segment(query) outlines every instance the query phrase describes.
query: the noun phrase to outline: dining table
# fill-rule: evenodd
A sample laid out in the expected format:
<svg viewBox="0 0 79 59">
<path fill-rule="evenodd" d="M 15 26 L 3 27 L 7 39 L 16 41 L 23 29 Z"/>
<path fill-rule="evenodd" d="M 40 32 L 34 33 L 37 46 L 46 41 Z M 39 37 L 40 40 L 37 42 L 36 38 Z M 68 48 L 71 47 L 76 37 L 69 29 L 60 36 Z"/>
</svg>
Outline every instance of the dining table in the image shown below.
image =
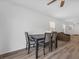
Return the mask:
<svg viewBox="0 0 79 59">
<path fill-rule="evenodd" d="M 36 59 L 38 59 L 38 50 L 39 46 L 37 45 L 39 45 L 39 41 L 43 40 L 44 38 L 45 40 L 45 35 L 43 34 L 32 34 L 28 36 L 31 36 L 34 40 L 35 38 L 36 44 L 36 56 L 35 54 Z M 48 48 L 52 49 L 52 42 L 51 44 L 52 39 L 48 42 L 50 43 L 50 47 Z M 57 48 L 58 47 L 57 42 L 57 38 L 56 41 L 55 47 Z M 51 51 L 52 51 L 52 50 L 51 49 Z"/>
</svg>

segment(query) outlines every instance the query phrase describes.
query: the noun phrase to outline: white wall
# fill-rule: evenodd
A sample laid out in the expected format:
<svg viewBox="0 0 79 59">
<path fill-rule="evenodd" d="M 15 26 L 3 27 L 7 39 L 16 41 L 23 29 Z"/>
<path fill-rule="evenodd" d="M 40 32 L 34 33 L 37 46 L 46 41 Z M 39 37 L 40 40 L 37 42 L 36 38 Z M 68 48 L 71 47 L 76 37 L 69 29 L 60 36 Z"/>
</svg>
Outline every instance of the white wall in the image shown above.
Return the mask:
<svg viewBox="0 0 79 59">
<path fill-rule="evenodd" d="M 62 23 L 59 23 L 61 22 L 54 19 L 53 18 L 48 16 L 36 11 L 25 6 L 20 5 L 16 4 L 13 4 L 4 0 L 5 1 L 0 1 L 0 54 L 3 54 L 8 52 L 13 51 L 20 49 L 25 48 L 25 39 L 24 32 L 27 31 L 30 33 L 40 32 L 44 32 L 48 30 L 49 30 L 49 26 L 48 25 L 49 21 L 55 21 L 56 23 L 57 31 L 62 31 L 61 27 L 60 29 Z"/>
<path fill-rule="evenodd" d="M 79 24 L 75 24 L 74 27 L 73 35 L 74 34 L 78 34 L 79 36 Z"/>
</svg>

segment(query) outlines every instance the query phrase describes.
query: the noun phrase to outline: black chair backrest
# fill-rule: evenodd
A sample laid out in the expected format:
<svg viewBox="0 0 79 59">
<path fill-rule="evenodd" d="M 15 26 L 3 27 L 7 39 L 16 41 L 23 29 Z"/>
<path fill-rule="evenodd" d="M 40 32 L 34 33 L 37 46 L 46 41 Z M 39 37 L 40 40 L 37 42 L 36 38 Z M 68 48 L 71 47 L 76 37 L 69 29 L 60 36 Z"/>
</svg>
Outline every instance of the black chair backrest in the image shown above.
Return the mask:
<svg viewBox="0 0 79 59">
<path fill-rule="evenodd" d="M 57 38 L 57 32 L 52 32 L 52 41 L 55 41 Z"/>
<path fill-rule="evenodd" d="M 27 43 L 29 39 L 28 32 L 25 32 L 25 35 L 26 41 Z"/>
<path fill-rule="evenodd" d="M 51 39 L 51 33 L 45 33 L 45 42 L 49 42 Z"/>
</svg>

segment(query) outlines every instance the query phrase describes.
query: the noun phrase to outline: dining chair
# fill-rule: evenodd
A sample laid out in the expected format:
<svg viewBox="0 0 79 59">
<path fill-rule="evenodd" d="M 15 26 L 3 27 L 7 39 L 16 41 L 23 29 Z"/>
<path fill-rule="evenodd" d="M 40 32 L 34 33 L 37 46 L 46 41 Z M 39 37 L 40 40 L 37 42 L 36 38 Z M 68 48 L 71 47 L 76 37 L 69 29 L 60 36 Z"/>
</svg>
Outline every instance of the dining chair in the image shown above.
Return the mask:
<svg viewBox="0 0 79 59">
<path fill-rule="evenodd" d="M 52 32 L 52 33 L 51 37 L 52 35 L 51 40 L 51 50 L 52 52 L 52 48 L 53 44 L 56 50 L 57 46 L 57 32 Z"/>
<path fill-rule="evenodd" d="M 45 34 L 44 37 L 41 38 L 39 38 L 39 36 L 41 36 L 40 34 L 39 35 L 28 35 L 28 32 L 25 32 L 25 38 L 26 38 L 26 48 L 28 50 L 28 55 L 30 53 L 30 49 L 32 45 L 33 47 L 37 47 L 37 52 L 39 48 L 39 46 L 43 46 L 43 52 L 45 56 Z M 37 43 L 38 45 L 36 45 Z M 35 38 L 38 37 L 38 38 Z M 38 43 L 37 42 L 38 42 Z"/>
<path fill-rule="evenodd" d="M 50 51 L 51 45 L 50 41 L 51 43 L 51 33 L 45 32 L 45 45 L 49 47 L 49 51 Z"/>
<path fill-rule="evenodd" d="M 50 42 L 49 42 L 51 39 L 51 33 L 45 32 L 44 34 L 44 38 L 41 38 L 39 41 L 39 45 L 43 45 L 43 53 L 45 56 L 45 50 L 46 46 L 49 46 L 49 51 L 50 49 Z M 39 46 L 38 45 L 38 47 L 39 47 Z"/>
<path fill-rule="evenodd" d="M 28 35 L 28 32 L 25 32 L 26 44 L 26 48 L 28 51 L 28 55 L 30 52 L 30 50 L 31 46 L 35 47 L 35 43 L 36 43 L 34 39 L 30 38 L 32 37 Z"/>
<path fill-rule="evenodd" d="M 40 49 L 38 48 L 43 46 L 43 53 L 45 56 L 45 34 L 38 34 L 36 35 L 31 36 L 33 40 L 34 39 L 36 43 L 36 45 L 37 51 Z"/>
</svg>

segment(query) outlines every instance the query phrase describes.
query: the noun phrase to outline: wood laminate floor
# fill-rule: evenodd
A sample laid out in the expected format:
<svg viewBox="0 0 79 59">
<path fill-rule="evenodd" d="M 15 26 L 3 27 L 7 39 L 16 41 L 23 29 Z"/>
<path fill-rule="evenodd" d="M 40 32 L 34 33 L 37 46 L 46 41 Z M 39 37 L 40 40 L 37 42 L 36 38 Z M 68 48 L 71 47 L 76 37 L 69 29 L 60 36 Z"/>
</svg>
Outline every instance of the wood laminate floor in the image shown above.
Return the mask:
<svg viewBox="0 0 79 59">
<path fill-rule="evenodd" d="M 60 49 L 53 51 L 55 52 L 49 53 L 50 54 L 43 59 L 79 59 L 79 36 L 74 36 L 72 37 L 71 38 L 71 42 L 67 43 L 66 45 L 61 48 L 58 48 Z"/>
<path fill-rule="evenodd" d="M 35 59 L 35 48 L 33 48 L 32 47 L 31 52 L 30 54 L 27 54 L 27 50 L 22 51 L 17 53 L 13 55 L 8 56 L 1 59 Z M 54 48 L 52 52 L 49 52 L 49 48 L 47 46 L 46 49 L 46 55 L 44 57 L 43 52 L 43 50 L 40 46 L 39 51 L 39 59 L 43 59 L 55 50 Z M 66 42 L 58 41 L 58 49 L 68 43 Z"/>
</svg>

